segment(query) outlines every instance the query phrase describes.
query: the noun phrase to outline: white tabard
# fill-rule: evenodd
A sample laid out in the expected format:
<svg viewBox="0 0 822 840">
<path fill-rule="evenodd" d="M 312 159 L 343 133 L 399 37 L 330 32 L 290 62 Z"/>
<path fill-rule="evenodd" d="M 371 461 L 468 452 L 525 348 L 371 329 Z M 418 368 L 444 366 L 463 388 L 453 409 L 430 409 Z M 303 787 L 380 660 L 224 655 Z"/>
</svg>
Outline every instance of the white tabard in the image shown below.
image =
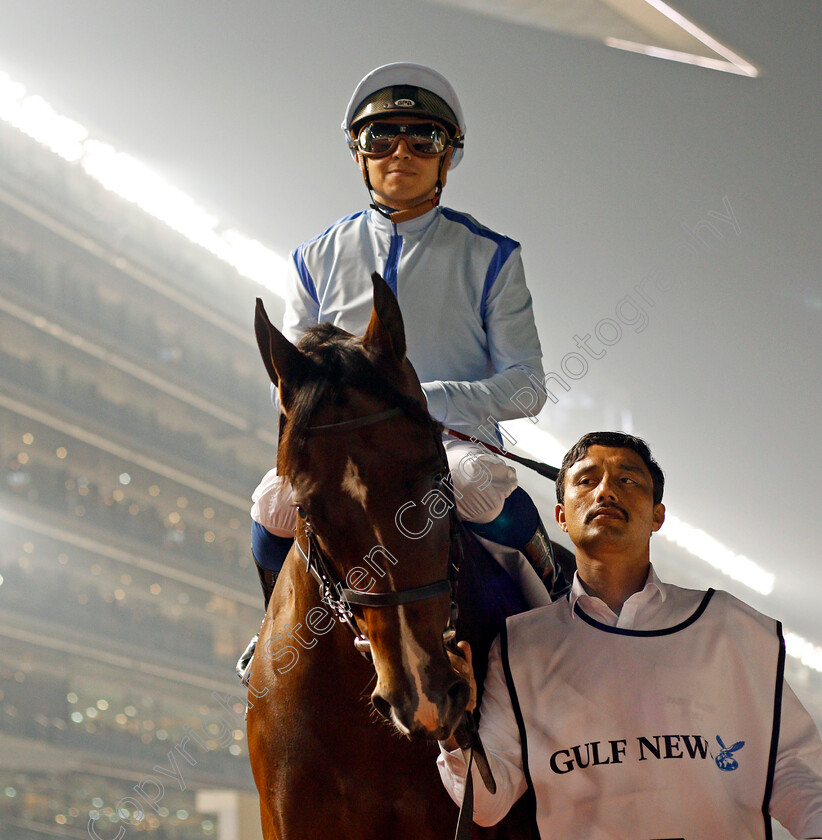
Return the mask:
<svg viewBox="0 0 822 840">
<path fill-rule="evenodd" d="M 501 640 L 503 665 L 519 727 L 526 779 L 537 801 L 536 818 L 541 837 L 580 840 L 731 840 L 771 838 L 770 819 L 767 814 L 775 762 L 784 665 L 781 624 L 760 614 L 727 593 L 708 591 L 696 612 L 677 626 L 655 631 L 624 630 L 598 623 L 576 607 L 575 615 L 554 605 L 511 618 Z M 533 651 L 540 650 L 540 668 L 534 668 Z M 554 647 L 545 644 L 545 638 L 562 640 Z"/>
</svg>

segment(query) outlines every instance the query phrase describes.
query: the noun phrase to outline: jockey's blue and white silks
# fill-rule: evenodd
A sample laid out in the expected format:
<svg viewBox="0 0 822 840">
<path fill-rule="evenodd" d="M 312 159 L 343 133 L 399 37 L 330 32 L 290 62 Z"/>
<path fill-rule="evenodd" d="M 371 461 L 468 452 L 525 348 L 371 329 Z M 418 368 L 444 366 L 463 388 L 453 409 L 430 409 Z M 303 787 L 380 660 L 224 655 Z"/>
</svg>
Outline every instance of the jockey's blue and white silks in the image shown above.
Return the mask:
<svg viewBox="0 0 822 840">
<path fill-rule="evenodd" d="M 608 608 L 600 600 L 594 617 L 589 609 L 597 599 L 582 594 L 578 577 L 569 599 L 507 619 L 507 631 L 492 649 L 484 691 L 480 731 L 499 788 L 493 797 L 475 777 L 475 821 L 486 826 L 500 820 L 520 794 L 530 790 L 536 801 L 537 836 L 616 840 L 661 838 L 763 840 L 771 837 L 769 814 L 800 838 L 822 837 L 822 742 L 812 720 L 783 679 L 784 651 L 779 625 L 726 593 L 686 590 L 659 582 L 652 569 L 645 589 L 629 598 L 627 622 L 606 623 Z M 460 753 L 443 753 L 438 761 L 445 786 L 459 803 L 464 787 L 465 764 Z"/>
<path fill-rule="evenodd" d="M 519 243 L 485 228 L 470 216 L 445 208 L 437 208 L 419 217 L 396 225 L 373 210 L 362 211 L 338 221 L 324 233 L 296 248 L 288 262 L 284 335 L 295 342 L 305 329 L 320 322 L 330 322 L 358 336 L 364 333 L 371 316 L 373 292 L 370 274 L 378 270 L 395 292 L 403 315 L 409 357 L 423 385 L 430 414 L 447 426 L 491 443 L 500 443 L 493 421 L 523 417 L 524 411 L 512 398 L 521 388 L 532 388 L 542 402 L 532 410 L 537 411 L 546 397 L 533 383 L 542 381 L 541 350 L 523 270 Z"/>
</svg>

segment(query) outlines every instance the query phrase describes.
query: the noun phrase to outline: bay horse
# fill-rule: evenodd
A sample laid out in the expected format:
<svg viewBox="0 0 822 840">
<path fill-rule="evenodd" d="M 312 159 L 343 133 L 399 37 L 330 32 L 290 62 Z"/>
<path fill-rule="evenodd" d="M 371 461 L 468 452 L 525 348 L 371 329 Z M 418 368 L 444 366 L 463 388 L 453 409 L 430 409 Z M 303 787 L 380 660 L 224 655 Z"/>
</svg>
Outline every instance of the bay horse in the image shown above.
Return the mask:
<svg viewBox="0 0 822 840">
<path fill-rule="evenodd" d="M 374 274 L 374 311 L 362 339 L 326 323 L 311 328 L 295 347 L 272 326 L 259 299 L 254 326 L 264 365 L 279 391 L 282 409 L 277 471 L 290 479 L 299 518 L 295 543 L 276 582 L 251 665 L 247 727 L 250 761 L 260 800 L 264 840 L 445 840 L 454 836 L 458 810 L 442 786 L 436 766 L 437 739 L 445 739 L 459 723 L 468 700 L 468 687 L 451 666 L 444 643 L 454 634 L 452 597 L 459 568 L 460 638 L 469 638 L 481 680 L 486 654 L 504 616 L 525 608 L 509 577 L 489 556 L 484 569 L 478 543 L 469 544 L 464 557 L 456 544 L 453 505 L 439 424 L 427 414 L 425 396 L 405 353 L 404 327 L 396 297 L 378 274 Z M 529 838 L 532 821 L 524 800 L 495 828 L 473 827 L 472 838 Z M 475 616 L 490 611 L 498 617 L 478 623 Z M 484 597 L 494 602 L 481 608 L 475 602 Z M 402 533 L 395 521 L 402 508 Z"/>
</svg>

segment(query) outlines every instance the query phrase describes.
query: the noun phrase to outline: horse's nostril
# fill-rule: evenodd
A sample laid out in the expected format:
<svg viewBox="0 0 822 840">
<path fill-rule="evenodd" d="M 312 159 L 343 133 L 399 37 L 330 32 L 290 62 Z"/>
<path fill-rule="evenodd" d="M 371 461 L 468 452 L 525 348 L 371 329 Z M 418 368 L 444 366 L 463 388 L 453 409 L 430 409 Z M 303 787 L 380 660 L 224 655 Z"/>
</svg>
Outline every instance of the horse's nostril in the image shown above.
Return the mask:
<svg viewBox="0 0 822 840">
<path fill-rule="evenodd" d="M 391 707 L 388 701 L 383 697 L 375 693 L 372 696 L 372 703 L 376 711 L 384 718 L 390 720 Z"/>
<path fill-rule="evenodd" d="M 453 707 L 461 710 L 465 708 L 470 698 L 470 690 L 468 685 L 463 679 L 458 679 L 453 682 L 447 691 L 447 695 Z"/>
</svg>

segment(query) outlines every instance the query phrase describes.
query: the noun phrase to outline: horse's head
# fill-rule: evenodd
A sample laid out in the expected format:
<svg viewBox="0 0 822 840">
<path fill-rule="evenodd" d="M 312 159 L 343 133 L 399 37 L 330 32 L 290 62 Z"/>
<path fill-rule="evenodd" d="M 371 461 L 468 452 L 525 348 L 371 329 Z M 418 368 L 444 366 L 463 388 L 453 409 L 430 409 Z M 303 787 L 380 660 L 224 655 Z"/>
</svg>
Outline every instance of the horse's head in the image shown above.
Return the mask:
<svg viewBox="0 0 822 840">
<path fill-rule="evenodd" d="M 374 310 L 364 337 L 357 338 L 327 323 L 311 328 L 295 347 L 271 325 L 259 300 L 255 328 L 264 363 L 280 395 L 282 418 L 277 471 L 291 480 L 298 511 L 297 546 L 303 557 L 310 556 L 344 587 L 361 647 L 369 644 L 378 678 L 371 698 L 375 708 L 407 736 L 443 739 L 456 727 L 468 699 L 468 685 L 452 671 L 444 646 L 444 635 L 450 626 L 451 610 L 449 579 L 452 544 L 451 518 L 453 505 L 441 441 L 441 428 L 428 414 L 421 386 L 406 356 L 404 328 L 397 300 L 381 276 L 374 274 Z"/>
</svg>

